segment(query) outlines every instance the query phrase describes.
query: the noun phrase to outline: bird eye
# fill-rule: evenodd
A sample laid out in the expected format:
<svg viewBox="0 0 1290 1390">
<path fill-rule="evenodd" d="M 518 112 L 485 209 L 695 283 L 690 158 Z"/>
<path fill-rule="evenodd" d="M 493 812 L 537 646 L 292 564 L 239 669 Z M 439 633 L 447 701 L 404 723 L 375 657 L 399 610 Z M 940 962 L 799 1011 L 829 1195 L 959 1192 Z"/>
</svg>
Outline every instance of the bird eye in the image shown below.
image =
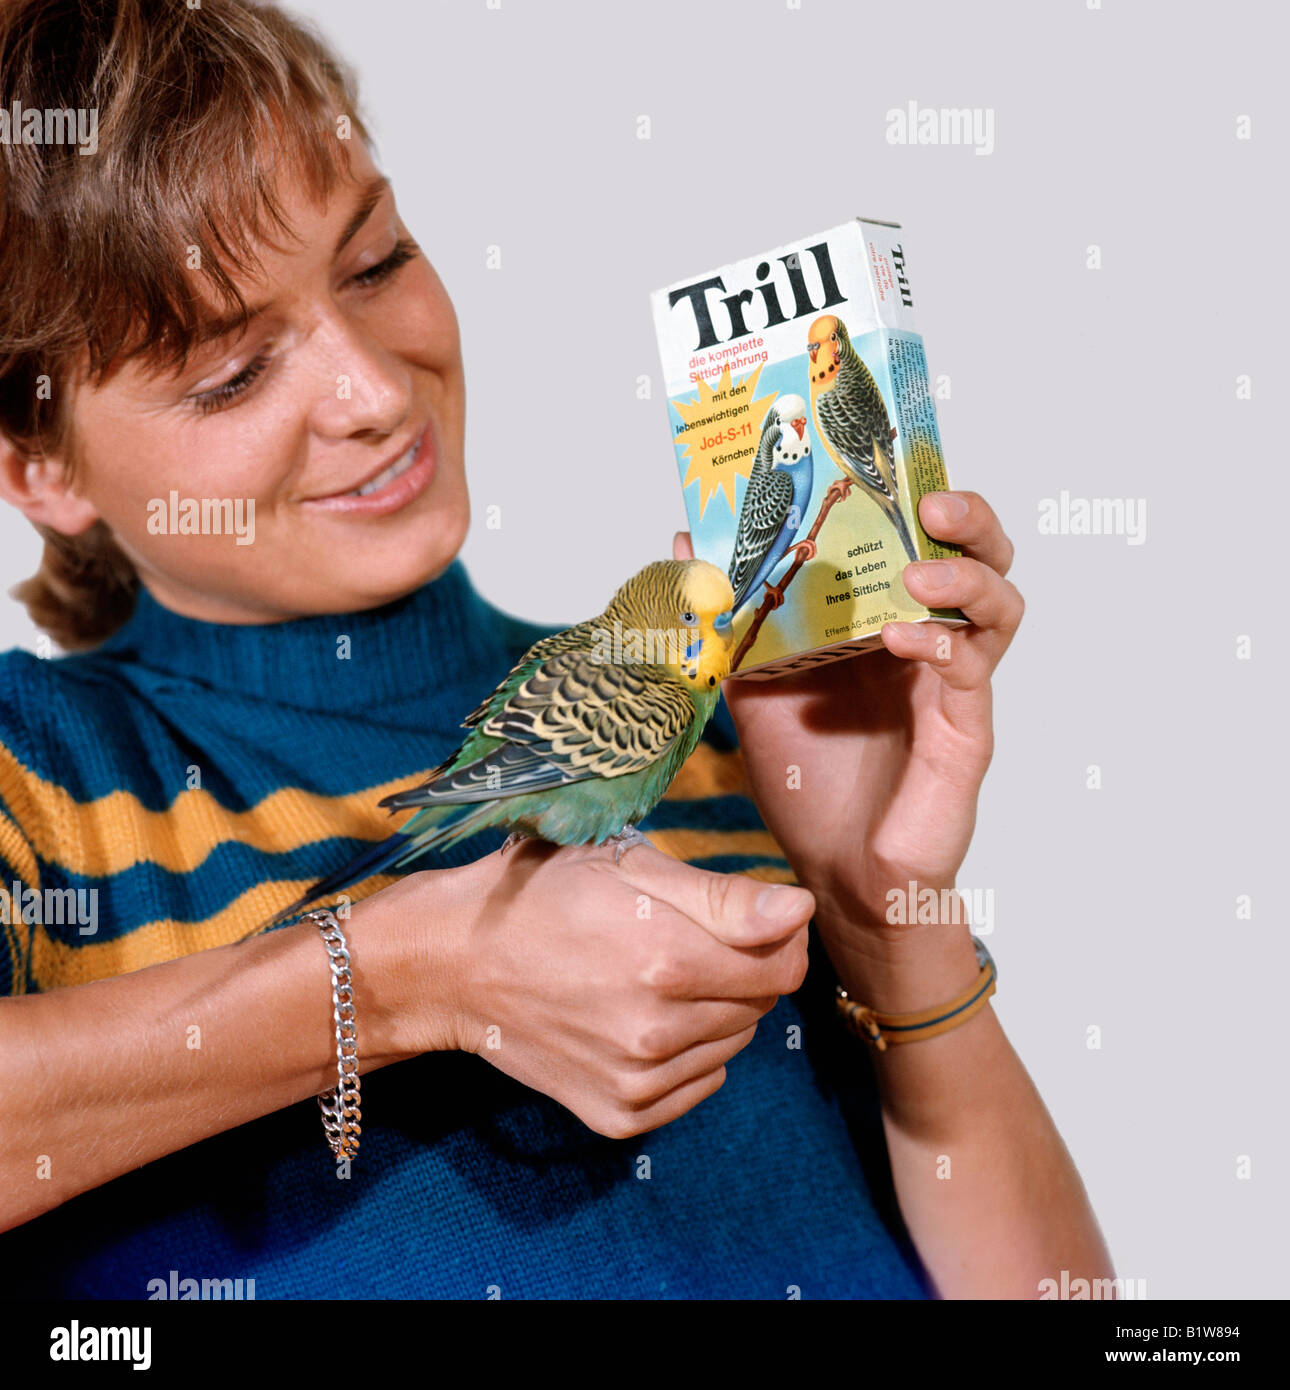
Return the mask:
<svg viewBox="0 0 1290 1390">
<path fill-rule="evenodd" d="M 698 622 L 697 615 L 690 611 L 684 611 L 680 616 L 682 624 L 690 627 L 697 626 Z"/>
<path fill-rule="evenodd" d="M 831 333 L 831 341 L 837 342 L 837 335 L 836 331 Z"/>
</svg>

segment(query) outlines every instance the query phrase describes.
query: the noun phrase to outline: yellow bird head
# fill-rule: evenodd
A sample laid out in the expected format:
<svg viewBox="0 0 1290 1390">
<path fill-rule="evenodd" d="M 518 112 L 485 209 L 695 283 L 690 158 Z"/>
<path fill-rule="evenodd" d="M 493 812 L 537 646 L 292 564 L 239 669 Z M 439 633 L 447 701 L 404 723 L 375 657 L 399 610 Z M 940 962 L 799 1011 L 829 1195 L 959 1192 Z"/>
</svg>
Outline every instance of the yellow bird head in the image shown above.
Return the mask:
<svg viewBox="0 0 1290 1390">
<path fill-rule="evenodd" d="M 831 389 L 836 379 L 836 373 L 845 355 L 850 349 L 849 337 L 845 323 L 835 315 L 822 315 L 814 321 L 808 332 L 809 376 L 812 397 Z"/>
<path fill-rule="evenodd" d="M 725 572 L 704 560 L 661 560 L 645 567 L 618 590 L 601 619 L 615 634 L 614 641 L 624 660 L 664 667 L 696 691 L 716 689 L 729 673 L 731 656 L 733 591 Z"/>
</svg>

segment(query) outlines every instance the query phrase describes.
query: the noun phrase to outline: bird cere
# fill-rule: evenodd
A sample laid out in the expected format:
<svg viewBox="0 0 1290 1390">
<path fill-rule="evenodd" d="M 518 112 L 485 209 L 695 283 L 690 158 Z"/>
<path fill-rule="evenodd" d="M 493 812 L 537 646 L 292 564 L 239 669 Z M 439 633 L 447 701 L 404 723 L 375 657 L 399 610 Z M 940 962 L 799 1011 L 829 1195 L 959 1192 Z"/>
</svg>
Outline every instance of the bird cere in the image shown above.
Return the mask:
<svg viewBox="0 0 1290 1390">
<path fill-rule="evenodd" d="M 920 496 L 948 485 L 922 340 L 917 332 L 901 228 L 896 224 L 857 218 L 831 230 L 654 292 L 651 298 L 674 442 L 695 554 L 726 571 L 734 594 L 732 674 L 759 680 L 881 647 L 881 628 L 888 621 L 964 623 L 959 611 L 927 608 L 910 597 L 899 576 L 906 563 L 959 553 L 925 534 L 916 516 Z"/>
</svg>

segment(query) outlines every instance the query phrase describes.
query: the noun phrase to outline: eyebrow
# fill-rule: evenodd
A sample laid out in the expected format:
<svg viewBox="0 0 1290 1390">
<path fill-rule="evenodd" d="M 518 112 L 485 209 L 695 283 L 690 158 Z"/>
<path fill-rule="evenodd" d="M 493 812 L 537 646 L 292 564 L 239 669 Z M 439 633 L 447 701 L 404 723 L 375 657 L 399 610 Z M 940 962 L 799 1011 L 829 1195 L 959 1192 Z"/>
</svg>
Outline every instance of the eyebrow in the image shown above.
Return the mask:
<svg viewBox="0 0 1290 1390">
<path fill-rule="evenodd" d="M 338 256 L 363 227 L 390 185 L 387 176 L 376 176 L 361 189 L 354 213 L 336 241 L 333 255 Z M 204 320 L 197 336 L 198 343 L 204 346 L 248 325 L 272 306 L 272 300 L 249 308 L 244 313 L 236 312 Z"/>
<path fill-rule="evenodd" d="M 389 186 L 389 179 L 384 176 L 377 176 L 368 183 L 361 192 L 354 215 L 341 234 L 337 241 L 334 254 L 338 255 L 353 238 L 366 222 Z"/>
</svg>

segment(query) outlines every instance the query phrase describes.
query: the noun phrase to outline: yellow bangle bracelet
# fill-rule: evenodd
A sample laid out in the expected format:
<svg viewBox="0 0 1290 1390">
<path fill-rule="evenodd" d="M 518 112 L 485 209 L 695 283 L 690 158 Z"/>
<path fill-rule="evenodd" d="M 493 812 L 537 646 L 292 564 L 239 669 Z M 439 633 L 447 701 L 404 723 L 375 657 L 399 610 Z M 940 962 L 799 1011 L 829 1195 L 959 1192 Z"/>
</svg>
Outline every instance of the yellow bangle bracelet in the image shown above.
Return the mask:
<svg viewBox="0 0 1290 1390">
<path fill-rule="evenodd" d="M 973 935 L 972 939 L 981 971 L 971 986 L 960 995 L 944 1004 L 918 1012 L 903 1014 L 885 1014 L 852 1000 L 841 985 L 837 986 L 836 1006 L 839 1014 L 850 1031 L 869 1042 L 879 1051 L 885 1051 L 889 1042 L 896 1043 L 913 1042 L 932 1038 L 959 1026 L 980 1011 L 996 991 L 997 969 L 992 957 L 983 942 Z"/>
</svg>

